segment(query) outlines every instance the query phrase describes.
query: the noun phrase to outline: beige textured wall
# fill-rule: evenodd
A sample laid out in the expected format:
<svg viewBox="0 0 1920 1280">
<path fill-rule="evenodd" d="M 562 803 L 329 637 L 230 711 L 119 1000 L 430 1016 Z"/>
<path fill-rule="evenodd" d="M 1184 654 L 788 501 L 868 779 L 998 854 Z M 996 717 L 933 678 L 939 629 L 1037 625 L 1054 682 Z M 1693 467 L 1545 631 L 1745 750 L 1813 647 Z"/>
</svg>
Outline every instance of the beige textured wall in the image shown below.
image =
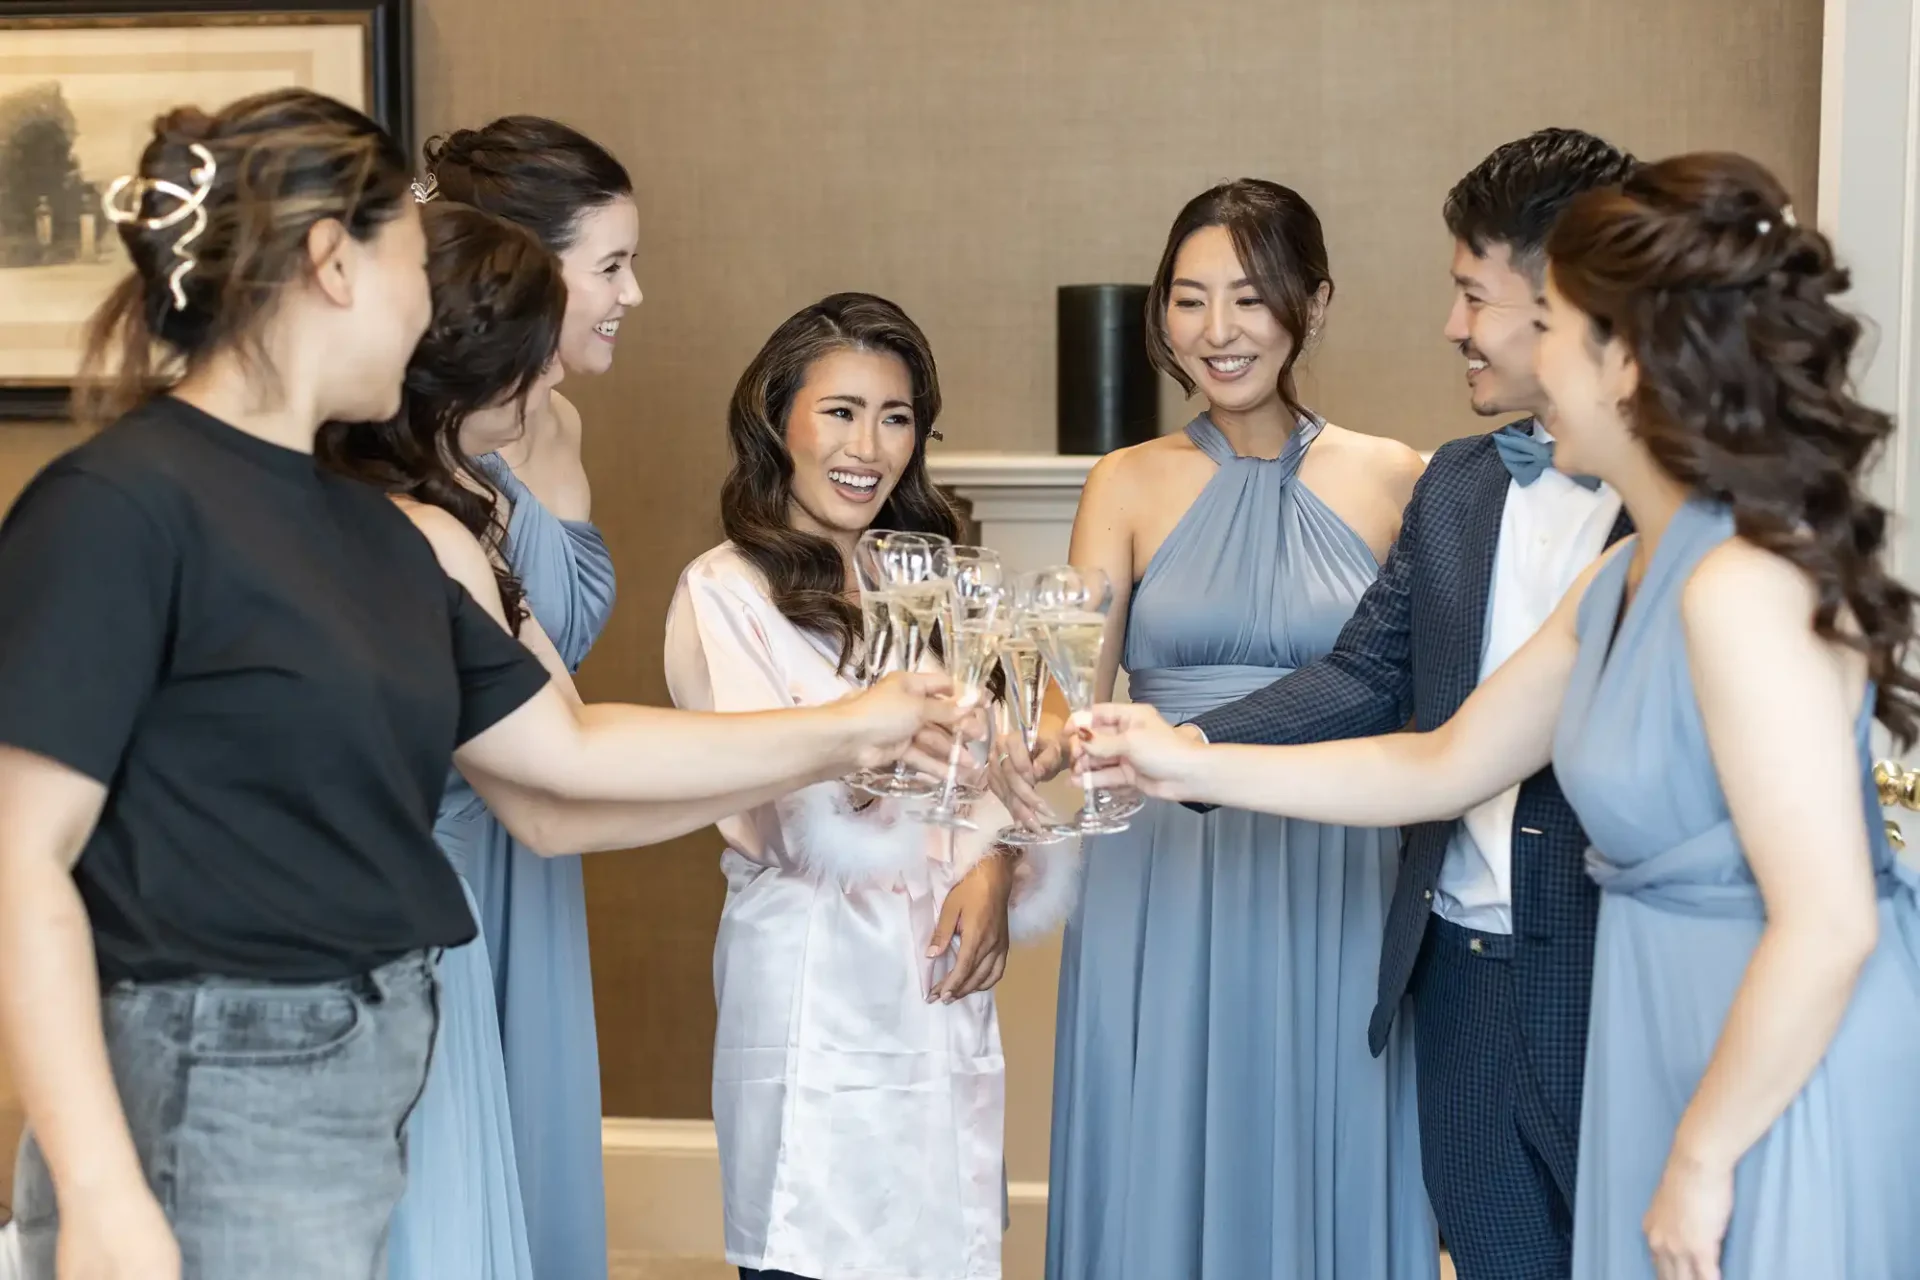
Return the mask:
<svg viewBox="0 0 1920 1280">
<path fill-rule="evenodd" d="M 584 409 L 598 508 L 621 570 L 622 603 L 583 680 L 590 697 L 659 701 L 662 615 L 680 566 L 716 539 L 715 491 L 726 460 L 721 413 L 734 378 L 771 327 L 799 306 L 837 288 L 874 289 L 903 303 L 927 329 L 944 372 L 949 448 L 1052 448 L 1053 292 L 1059 283 L 1146 279 L 1177 206 L 1217 178 L 1258 174 L 1296 185 L 1323 214 L 1339 291 L 1326 342 L 1303 384 L 1311 401 L 1341 423 L 1429 446 L 1480 425 L 1463 410 L 1458 361 L 1437 336 L 1448 295 L 1438 203 L 1449 184 L 1497 142 L 1550 123 L 1592 128 L 1645 155 L 1710 146 L 1746 150 L 1777 166 L 1808 216 L 1814 199 L 1821 22 L 1817 0 L 1270 0 L 1262 5 L 1201 0 L 818 0 L 809 4 L 730 0 L 418 0 L 419 118 L 432 131 L 518 109 L 564 117 L 612 146 L 635 171 L 645 233 L 638 267 L 648 302 L 628 323 L 615 373 L 566 387 Z M 722 892 L 710 834 L 637 855 L 602 855 L 589 865 L 607 1108 L 614 1114 L 706 1115 L 710 1025 L 709 946 Z M 1028 953 L 1006 1004 L 1009 1048 L 1043 1042 L 1051 1022 L 1051 950 Z M 1013 1177 L 1044 1176 L 1044 1075 L 1017 1090 L 1011 1129 Z M 0 428 L 0 502 L 60 437 Z"/>
</svg>

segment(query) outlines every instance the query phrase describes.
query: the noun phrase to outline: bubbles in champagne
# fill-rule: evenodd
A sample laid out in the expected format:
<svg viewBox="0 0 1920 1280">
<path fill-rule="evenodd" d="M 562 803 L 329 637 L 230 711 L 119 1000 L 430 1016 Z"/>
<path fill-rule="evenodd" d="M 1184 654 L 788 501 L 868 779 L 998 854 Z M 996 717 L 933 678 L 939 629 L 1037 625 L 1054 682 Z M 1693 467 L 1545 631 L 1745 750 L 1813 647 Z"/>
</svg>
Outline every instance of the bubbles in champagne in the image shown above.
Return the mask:
<svg viewBox="0 0 1920 1280">
<path fill-rule="evenodd" d="M 925 582 L 892 588 L 885 594 L 898 649 L 899 669 L 911 671 L 918 669 L 929 642 L 934 624 L 943 608 L 948 589 L 943 582 Z"/>
<path fill-rule="evenodd" d="M 878 680 L 889 668 L 896 656 L 888 607 L 885 597 L 878 592 L 862 591 L 861 596 L 862 628 L 864 647 L 862 675 L 870 683 Z"/>
<path fill-rule="evenodd" d="M 1089 612 L 1064 614 L 1047 618 L 1041 626 L 1041 642 L 1047 662 L 1070 704 L 1077 710 L 1091 706 L 1094 700 L 1095 684 L 1105 628 L 1104 615 Z"/>
<path fill-rule="evenodd" d="M 1002 645 L 1000 658 L 1007 685 L 1007 695 L 1018 727 L 1029 750 L 1034 746 L 1040 725 L 1048 677 L 1046 663 L 1031 632 L 1022 632 L 1008 638 Z"/>
<path fill-rule="evenodd" d="M 1007 637 L 1005 623 L 994 619 L 961 621 L 954 629 L 951 651 L 948 656 L 951 661 L 956 687 L 963 703 L 970 704 L 979 700 L 991 670 Z"/>
</svg>

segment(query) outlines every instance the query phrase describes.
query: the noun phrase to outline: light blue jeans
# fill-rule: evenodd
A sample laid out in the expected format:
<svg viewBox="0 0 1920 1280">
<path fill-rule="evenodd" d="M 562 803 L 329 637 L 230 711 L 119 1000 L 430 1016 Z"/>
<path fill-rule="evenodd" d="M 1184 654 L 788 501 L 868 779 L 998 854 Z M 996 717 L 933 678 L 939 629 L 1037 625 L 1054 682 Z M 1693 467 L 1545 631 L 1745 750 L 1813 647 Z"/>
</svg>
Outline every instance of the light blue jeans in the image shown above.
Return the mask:
<svg viewBox="0 0 1920 1280">
<path fill-rule="evenodd" d="M 176 1234 L 189 1280 L 378 1280 L 385 1275 L 388 1223 L 405 1183 L 404 1123 L 424 1088 L 437 1020 L 435 959 L 419 952 L 357 978 L 326 984 L 290 986 L 212 979 L 116 986 L 103 997 L 103 1016 L 113 1075 L 146 1176 Z M 30 1133 L 22 1140 L 16 1173 L 15 1205 L 26 1280 L 54 1280 L 58 1222 L 54 1189 L 44 1160 Z"/>
</svg>

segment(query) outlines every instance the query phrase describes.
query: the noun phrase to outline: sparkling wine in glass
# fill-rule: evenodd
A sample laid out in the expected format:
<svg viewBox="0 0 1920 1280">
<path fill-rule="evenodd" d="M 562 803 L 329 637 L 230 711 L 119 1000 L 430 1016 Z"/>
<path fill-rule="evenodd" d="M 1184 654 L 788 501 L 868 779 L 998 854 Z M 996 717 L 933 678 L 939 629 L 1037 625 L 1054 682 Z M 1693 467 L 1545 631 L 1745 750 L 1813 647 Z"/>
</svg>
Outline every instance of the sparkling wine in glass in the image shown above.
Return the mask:
<svg viewBox="0 0 1920 1280">
<path fill-rule="evenodd" d="M 877 543 L 874 558 L 891 630 L 893 669 L 910 672 L 918 670 L 933 631 L 948 606 L 951 589 L 951 541 L 939 534 L 891 533 Z M 938 794 L 941 783 L 916 773 L 904 760 L 891 769 L 859 786 L 871 795 L 895 798 L 922 798 Z"/>
<path fill-rule="evenodd" d="M 1073 712 L 1089 711 L 1095 703 L 1097 677 L 1108 614 L 1113 600 L 1113 587 L 1104 571 L 1061 566 L 1035 575 L 1030 586 L 1041 653 Z M 1089 775 L 1084 778 L 1085 800 L 1069 829 L 1080 835 L 1113 834 L 1127 830 L 1130 823 L 1097 793 Z"/>
<path fill-rule="evenodd" d="M 949 590 L 940 620 L 957 707 L 964 713 L 985 703 L 988 683 L 1007 632 L 1010 615 L 1004 569 L 999 556 L 987 548 L 955 546 L 949 554 Z M 975 825 L 959 811 L 958 766 L 965 743 L 957 727 L 937 804 L 917 816 L 927 824 L 961 830 L 975 830 Z"/>
<path fill-rule="evenodd" d="M 1005 689 L 1003 704 L 1010 722 L 1005 731 L 1019 736 L 1030 757 L 1037 744 L 1050 676 L 1036 636 L 1028 579 L 1022 578 L 1013 588 L 1014 614 L 1007 639 L 1001 644 L 1000 663 Z M 1031 827 L 1013 823 L 1002 828 L 994 837 L 997 843 L 1021 847 L 1058 843 L 1074 833 L 1071 828 L 1058 825 Z"/>
<path fill-rule="evenodd" d="M 893 532 L 885 530 L 867 530 L 857 542 L 853 558 L 862 618 L 861 650 L 854 678 L 861 688 L 870 688 L 892 669 L 896 648 L 878 555 L 880 546 Z M 884 774 L 880 771 L 863 768 L 842 778 L 849 787 L 864 791 Z"/>
</svg>

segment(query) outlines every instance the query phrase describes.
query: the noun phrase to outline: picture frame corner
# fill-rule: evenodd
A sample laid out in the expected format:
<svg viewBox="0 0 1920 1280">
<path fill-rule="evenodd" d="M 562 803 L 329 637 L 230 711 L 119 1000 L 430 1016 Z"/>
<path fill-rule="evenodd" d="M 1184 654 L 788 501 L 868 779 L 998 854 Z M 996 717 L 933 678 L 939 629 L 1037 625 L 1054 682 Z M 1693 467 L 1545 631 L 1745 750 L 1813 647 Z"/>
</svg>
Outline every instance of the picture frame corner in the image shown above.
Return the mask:
<svg viewBox="0 0 1920 1280">
<path fill-rule="evenodd" d="M 360 25 L 365 33 L 360 65 L 361 108 L 381 123 L 410 155 L 414 146 L 413 0 L 7 0 L 0 8 L 0 65 L 4 64 L 8 37 L 17 33 L 110 27 L 124 30 L 272 26 L 277 18 L 288 28 L 324 25 L 331 16 Z M 89 233 L 64 222 L 52 229 L 38 211 L 13 211 L 10 233 L 5 210 L 0 210 L 0 274 L 16 269 L 23 255 L 29 270 L 41 265 L 94 261 L 70 257 L 74 251 L 84 254 Z M 0 427 L 68 421 L 72 383 L 47 381 L 43 374 L 9 377 L 0 364 Z M 50 189 L 52 202 L 65 210 L 61 218 L 78 217 L 73 208 L 86 209 L 84 191 L 97 196 L 98 181 L 82 177 L 73 143 L 83 131 L 69 121 L 68 166 Z M 155 97 L 155 115 L 193 95 L 191 88 Z M 58 288 L 85 289 L 89 298 L 100 283 L 82 271 L 71 283 L 60 281 Z M 90 235 L 97 237 L 110 233 L 96 222 Z M 64 72 L 56 69 L 47 78 L 58 85 Z"/>
</svg>

